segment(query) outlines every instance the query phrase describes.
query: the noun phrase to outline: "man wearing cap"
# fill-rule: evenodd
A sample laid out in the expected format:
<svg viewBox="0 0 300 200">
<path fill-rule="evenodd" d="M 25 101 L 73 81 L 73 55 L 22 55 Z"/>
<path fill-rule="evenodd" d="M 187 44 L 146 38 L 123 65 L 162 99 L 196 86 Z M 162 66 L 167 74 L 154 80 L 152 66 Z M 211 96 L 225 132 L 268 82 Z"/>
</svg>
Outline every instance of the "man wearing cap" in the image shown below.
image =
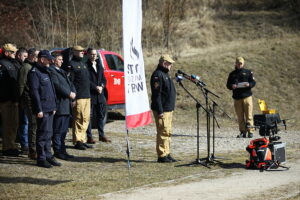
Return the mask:
<svg viewBox="0 0 300 200">
<path fill-rule="evenodd" d="M 152 95 L 151 98 L 151 108 L 153 112 L 156 124 L 157 132 L 156 145 L 156 149 L 158 157 L 158 162 L 164 163 L 173 162 L 177 162 L 170 154 L 170 146 L 172 126 L 172 115 L 175 107 L 176 93 L 175 87 L 173 82 L 168 72 L 171 70 L 172 65 L 175 61 L 167 54 L 160 56 L 158 67 L 156 69 L 152 74 L 150 82 Z"/>
<path fill-rule="evenodd" d="M 74 85 L 77 93 L 76 94 L 75 104 L 73 110 L 73 124 L 72 128 L 73 136 L 73 142 L 76 149 L 80 150 L 84 150 L 87 148 L 92 148 L 91 145 L 86 144 L 86 132 L 89 124 L 90 116 L 90 88 L 89 73 L 86 64 L 82 60 L 84 53 L 84 48 L 80 46 L 74 46 L 72 49 L 73 56 L 71 61 L 69 63 L 66 70 L 69 72 L 70 78 Z"/>
<path fill-rule="evenodd" d="M 32 105 L 33 111 L 36 115 L 37 127 L 37 140 L 36 144 L 37 156 L 37 165 L 41 167 L 50 168 L 53 166 L 60 166 L 61 164 L 56 161 L 51 152 L 51 140 L 53 133 L 53 117 L 55 113 L 56 109 L 56 96 L 54 86 L 50 75 L 49 66 L 53 59 L 49 51 L 45 50 L 41 50 L 38 55 L 38 61 L 33 67 L 30 71 L 28 75 L 29 89 L 32 101 Z"/>
<path fill-rule="evenodd" d="M 15 59 L 17 49 L 15 45 L 9 43 L 2 46 L 3 52 L 3 56 L 0 62 L 0 112 L 3 124 L 3 139 L 2 144 L 3 152 L 2 152 L 4 156 L 18 156 L 20 152 L 18 150 L 15 144 L 16 137 L 18 125 L 18 94 L 17 81 L 19 66 L 18 62 Z"/>
<path fill-rule="evenodd" d="M 254 129 L 252 128 L 253 124 L 253 108 L 252 93 L 251 88 L 255 87 L 256 81 L 254 80 L 253 73 L 249 70 L 244 68 L 244 57 L 237 57 L 235 64 L 235 70 L 230 73 L 228 77 L 227 84 L 227 88 L 233 92 L 234 106 L 238 121 L 240 133 L 237 137 L 240 138 L 246 138 L 248 131 L 248 137 L 252 139 Z"/>
<path fill-rule="evenodd" d="M 23 67 L 20 69 L 19 74 L 18 80 L 19 94 L 21 96 L 20 101 L 21 105 L 24 109 L 26 115 L 28 119 L 28 138 L 29 152 L 28 157 L 33 160 L 36 160 L 37 157 L 36 152 L 36 131 L 37 129 L 36 116 L 33 112 L 32 107 L 32 103 L 31 98 L 29 92 L 29 88 L 27 76 L 29 72 L 36 63 L 38 59 L 38 55 L 39 51 L 34 48 L 30 48 L 28 51 L 28 57 L 24 62 Z"/>
</svg>

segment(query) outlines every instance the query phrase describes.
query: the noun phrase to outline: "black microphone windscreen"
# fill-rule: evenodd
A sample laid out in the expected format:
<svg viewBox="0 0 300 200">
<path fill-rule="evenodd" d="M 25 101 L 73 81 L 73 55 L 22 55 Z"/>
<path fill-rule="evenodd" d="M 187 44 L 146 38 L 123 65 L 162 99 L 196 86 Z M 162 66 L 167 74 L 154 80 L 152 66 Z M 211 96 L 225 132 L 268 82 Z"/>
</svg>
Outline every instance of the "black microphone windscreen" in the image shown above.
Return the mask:
<svg viewBox="0 0 300 200">
<path fill-rule="evenodd" d="M 180 70 L 178 70 L 177 73 L 181 74 L 185 74 Z"/>
</svg>

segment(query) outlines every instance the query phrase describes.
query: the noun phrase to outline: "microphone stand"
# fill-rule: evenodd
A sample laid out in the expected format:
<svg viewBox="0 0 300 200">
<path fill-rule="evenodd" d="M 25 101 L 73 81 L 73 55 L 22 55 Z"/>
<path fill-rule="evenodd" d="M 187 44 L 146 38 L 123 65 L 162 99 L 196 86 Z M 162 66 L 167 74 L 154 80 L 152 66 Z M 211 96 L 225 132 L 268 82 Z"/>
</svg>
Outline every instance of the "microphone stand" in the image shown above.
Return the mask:
<svg viewBox="0 0 300 200">
<path fill-rule="evenodd" d="M 217 105 L 214 101 L 209 98 L 208 95 L 209 93 L 218 98 L 220 98 L 220 97 L 209 90 L 205 88 L 198 84 L 196 85 L 199 86 L 205 98 L 206 106 L 206 110 L 210 110 L 210 112 L 207 112 L 207 117 L 206 115 L 207 123 L 207 157 L 205 158 L 200 159 L 204 161 L 207 163 L 214 163 L 214 158 L 213 160 L 215 148 L 215 123 L 216 121 L 219 128 L 219 125 L 215 117 L 215 104 Z M 210 122 L 211 114 L 212 112 L 213 122 L 213 154 L 211 157 L 210 152 L 210 131 L 211 124 Z M 210 109 L 208 101 L 209 99 L 215 103 L 214 105 L 213 103 L 213 108 L 212 110 Z"/>
<path fill-rule="evenodd" d="M 199 141 L 199 136 L 200 138 L 199 133 L 199 110 L 200 106 L 207 114 L 208 112 L 201 104 L 184 86 L 181 81 L 180 79 L 178 82 L 179 84 L 189 95 L 196 103 L 196 107 L 197 121 L 197 157 L 195 161 L 189 164 L 187 164 L 188 166 L 191 165 L 199 164 L 204 166 L 210 168 L 207 164 L 206 162 L 201 161 L 199 151 L 199 146 L 200 148 Z M 187 166 L 185 165 L 178 165 L 181 166 Z"/>
</svg>

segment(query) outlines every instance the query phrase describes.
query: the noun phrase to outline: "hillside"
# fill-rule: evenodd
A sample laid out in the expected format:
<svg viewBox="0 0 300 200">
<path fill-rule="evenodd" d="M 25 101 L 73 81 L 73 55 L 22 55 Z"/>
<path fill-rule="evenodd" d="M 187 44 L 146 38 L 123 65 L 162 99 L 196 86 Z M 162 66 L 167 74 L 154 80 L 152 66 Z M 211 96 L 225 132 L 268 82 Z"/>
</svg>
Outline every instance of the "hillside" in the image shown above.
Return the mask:
<svg viewBox="0 0 300 200">
<path fill-rule="evenodd" d="M 255 101 L 259 98 L 266 100 L 270 108 L 277 109 L 283 118 L 289 118 L 288 125 L 292 128 L 299 128 L 300 112 L 299 94 L 300 84 L 300 58 L 300 0 L 252 0 L 171 0 L 143 0 L 143 28 L 142 37 L 147 80 L 156 66 L 160 53 L 167 52 L 171 53 L 177 61 L 172 73 L 174 74 L 178 69 L 201 76 L 208 86 L 207 88 L 219 95 L 222 99 L 216 100 L 221 108 L 234 118 L 231 95 L 225 86 L 228 73 L 233 70 L 234 58 L 239 55 L 246 58 L 246 67 L 252 69 L 258 84 L 253 90 Z M 122 53 L 122 28 L 121 1 L 113 0 L 89 0 L 65 1 L 47 0 L 43 1 L 33 0 L 13 0 L 9 1 L 0 1 L 0 16 L 3 20 L 0 26 L 0 43 L 9 42 L 15 43 L 19 46 L 43 48 L 62 47 L 78 44 L 86 47 L 91 46 L 108 49 Z M 186 115 L 195 118 L 193 111 L 194 104 L 182 89 L 178 88 L 177 120 L 186 119 Z M 194 91 L 202 101 L 200 93 L 194 85 L 186 83 L 187 88 Z M 234 121 L 223 118 L 223 113 L 219 110 L 220 120 L 225 120 L 227 125 Z M 259 113 L 257 104 L 255 102 L 255 113 Z"/>
<path fill-rule="evenodd" d="M 226 83 L 228 75 L 234 68 L 235 57 L 239 55 L 244 57 L 246 63 L 245 67 L 251 69 L 254 73 L 257 84 L 253 90 L 254 104 L 254 113 L 260 113 L 256 99 L 264 99 L 270 108 L 276 109 L 280 114 L 282 119 L 289 119 L 287 122 L 289 129 L 299 128 L 300 112 L 299 94 L 300 84 L 300 39 L 299 24 L 300 20 L 289 10 L 283 7 L 272 9 L 271 8 L 265 9 L 263 3 L 254 7 L 239 7 L 235 5 L 217 13 L 212 10 L 205 19 L 207 23 L 203 26 L 198 26 L 194 25 L 196 20 L 202 21 L 193 17 L 188 18 L 185 23 L 178 25 L 183 28 L 176 31 L 182 34 L 180 38 L 182 39 L 190 38 L 189 43 L 182 42 L 182 48 L 171 51 L 176 57 L 178 62 L 174 65 L 173 74 L 179 69 L 188 73 L 199 75 L 208 84 L 207 88 L 221 97 L 220 99 L 214 98 L 219 105 L 218 119 L 221 121 L 223 126 L 230 124 L 234 124 L 235 116 L 232 103 L 231 92 L 226 87 Z M 182 119 L 183 123 L 190 122 L 191 118 L 195 120 L 195 104 L 191 98 L 189 98 L 185 91 L 177 86 L 178 97 L 177 100 L 177 119 L 179 124 Z M 158 55 L 151 55 L 151 59 L 145 57 L 148 78 L 155 67 L 157 61 L 153 57 L 158 57 Z M 184 82 L 185 86 L 197 96 L 204 104 L 203 96 L 196 86 L 188 82 Z M 224 114 L 223 110 L 234 119 L 230 121 Z M 189 44 L 196 44 L 197 42 L 203 44 L 196 47 Z M 190 36 L 197 33 L 199 38 Z"/>
</svg>

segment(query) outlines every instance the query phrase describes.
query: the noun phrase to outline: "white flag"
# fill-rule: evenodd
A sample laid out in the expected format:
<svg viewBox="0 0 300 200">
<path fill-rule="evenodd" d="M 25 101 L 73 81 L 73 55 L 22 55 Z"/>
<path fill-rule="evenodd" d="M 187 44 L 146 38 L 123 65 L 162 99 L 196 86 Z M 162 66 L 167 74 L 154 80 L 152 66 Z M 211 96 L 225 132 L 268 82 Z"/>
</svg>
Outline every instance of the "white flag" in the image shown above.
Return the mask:
<svg viewBox="0 0 300 200">
<path fill-rule="evenodd" d="M 124 59 L 125 90 L 126 116 L 126 124 L 127 128 L 133 128 L 146 125 L 152 122 L 146 85 L 143 55 L 141 41 L 142 19 L 142 5 L 141 0 L 123 0 L 123 37 Z"/>
</svg>

